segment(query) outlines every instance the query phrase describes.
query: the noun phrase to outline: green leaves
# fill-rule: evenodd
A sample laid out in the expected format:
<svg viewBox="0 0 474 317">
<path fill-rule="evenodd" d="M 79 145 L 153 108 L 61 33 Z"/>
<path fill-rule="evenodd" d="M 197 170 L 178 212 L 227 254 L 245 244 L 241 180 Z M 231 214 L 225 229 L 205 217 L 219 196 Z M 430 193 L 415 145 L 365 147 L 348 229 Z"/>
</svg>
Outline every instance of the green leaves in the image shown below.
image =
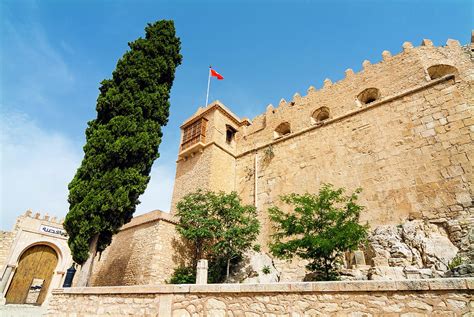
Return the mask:
<svg viewBox="0 0 474 317">
<path fill-rule="evenodd" d="M 210 191 L 199 190 L 185 196 L 177 205 L 177 215 L 180 219 L 177 231 L 191 244 L 192 254 L 191 264 L 194 268 L 199 259 L 204 258 L 210 259 L 211 265 L 229 265 L 230 261 L 241 257 L 246 250 L 250 249 L 258 234 L 260 228 L 255 207 L 247 205 L 241 205 L 241 201 L 235 192 L 228 194 L 221 192 L 217 193 Z M 222 270 L 211 268 L 218 272 L 216 279 L 221 279 L 219 275 Z"/>
<path fill-rule="evenodd" d="M 70 209 L 63 224 L 69 235 L 69 243 L 74 261 L 80 264 L 84 263 L 89 256 L 89 243 L 94 235 L 99 234 L 98 251 L 104 250 L 120 227 L 131 219 L 140 195 L 144 192 L 149 181 L 149 175 L 153 162 L 159 156 L 158 149 L 162 136 L 161 127 L 167 123 L 169 112 L 169 97 L 176 67 L 181 63 L 180 40 L 175 35 L 174 22 L 163 20 L 147 25 L 145 39 L 140 38 L 128 44 L 130 48 L 118 62 L 111 79 L 102 80 L 100 94 L 97 100 L 97 118 L 89 122 L 86 131 L 86 144 L 84 148 L 84 158 L 75 176 L 69 185 L 69 197 Z"/>
<path fill-rule="evenodd" d="M 344 194 L 344 189 L 340 188 L 336 189 L 330 184 L 323 184 L 317 195 L 307 193 L 302 195 L 292 194 L 282 196 L 281 200 L 285 203 L 293 206 L 295 210 L 291 213 L 286 213 L 277 207 L 269 208 L 269 216 L 275 227 L 275 232 L 272 236 L 274 241 L 270 244 L 270 251 L 276 256 L 282 258 L 291 258 L 295 255 L 311 261 L 308 265 L 307 269 L 328 279 L 337 278 L 336 269 L 337 260 L 344 251 L 356 249 L 360 243 L 366 239 L 368 226 L 363 226 L 358 223 L 359 217 L 363 207 L 356 203 L 360 189 L 348 196 Z"/>
</svg>

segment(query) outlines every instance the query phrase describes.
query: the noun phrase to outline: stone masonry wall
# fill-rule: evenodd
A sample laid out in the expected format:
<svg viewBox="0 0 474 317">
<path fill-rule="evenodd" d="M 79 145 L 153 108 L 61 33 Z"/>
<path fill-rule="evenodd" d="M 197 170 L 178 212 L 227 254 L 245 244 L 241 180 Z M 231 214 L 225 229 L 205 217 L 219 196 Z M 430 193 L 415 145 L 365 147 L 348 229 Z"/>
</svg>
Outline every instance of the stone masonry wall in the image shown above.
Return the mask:
<svg viewBox="0 0 474 317">
<path fill-rule="evenodd" d="M 355 115 L 272 145 L 273 157 L 265 161 L 265 148 L 258 151 L 259 160 L 258 175 L 258 205 L 263 228 L 261 241 L 264 246 L 271 231 L 266 211 L 273 204 L 280 205 L 279 196 L 288 193 L 316 192 L 321 183 L 328 183 L 347 188 L 350 192 L 359 187 L 363 188 L 359 203 L 367 207 L 362 216 L 361 222 L 369 221 L 372 227 L 382 224 L 397 224 L 409 219 L 454 219 L 467 214 L 472 202 L 471 184 L 473 179 L 474 135 L 472 117 L 474 110 L 462 96 L 452 81 L 448 80 L 418 92 L 365 111 L 364 114 Z M 237 190 L 246 204 L 254 201 L 254 177 L 248 177 L 248 171 L 252 169 L 255 153 L 237 158 Z"/>
<path fill-rule="evenodd" d="M 339 117 L 361 107 L 357 100 L 357 96 L 366 88 L 377 88 L 380 93 L 379 100 L 399 94 L 416 86 L 431 81 L 427 69 L 431 66 L 440 64 L 451 65 L 457 69 L 456 75 L 458 84 L 465 86 L 472 82 L 474 74 L 471 58 L 462 48 L 457 41 L 448 40 L 447 45 L 442 47 L 433 47 L 431 42 L 425 40 L 422 46 L 414 48 L 411 43 L 404 43 L 402 53 L 393 56 L 385 50 L 382 54 L 382 61 L 373 65 L 368 61 L 363 61 L 363 70 L 355 74 L 351 69 L 346 70 L 345 78 L 335 83 L 326 78 L 322 88 L 317 90 L 311 86 L 306 96 L 294 95 L 293 100 L 288 102 L 283 99 L 277 107 L 269 105 L 264 113 L 253 119 L 251 125 L 240 130 L 237 136 L 237 152 L 242 153 L 267 143 L 273 139 L 273 132 L 279 124 L 286 121 L 290 123 L 292 134 L 311 126 L 311 114 L 317 109 L 323 106 L 328 107 L 330 114 L 330 118 Z M 462 89 L 465 93 L 465 97 L 472 99 L 472 95 L 467 89 Z M 364 116 L 371 116 L 365 112 Z"/>
<path fill-rule="evenodd" d="M 0 272 L 3 272 L 10 252 L 11 252 L 11 248 L 13 244 L 14 240 L 19 229 L 19 224 L 25 219 L 26 215 L 30 215 L 30 211 L 28 210 L 25 215 L 20 215 L 17 219 L 11 231 L 0 231 Z"/>
<path fill-rule="evenodd" d="M 213 190 L 217 191 L 221 191 L 230 192 L 235 189 L 235 158 L 230 155 L 226 152 L 222 151 L 217 147 L 213 147 L 212 152 L 213 153 L 212 158 L 211 171 L 213 186 Z M 227 173 L 223 173 L 224 170 Z"/>
<path fill-rule="evenodd" d="M 113 238 L 112 244 L 98 257 L 94 264 L 91 282 L 92 286 L 143 285 L 165 283 L 170 277 L 176 264 L 176 258 L 174 255 L 174 240 L 177 236 L 174 223 L 170 222 L 171 216 L 159 211 L 155 211 L 135 218 L 132 222 L 124 226 Z"/>
<path fill-rule="evenodd" d="M 184 161 L 179 162 L 180 167 L 176 169 L 175 183 L 172 200 L 171 211 L 173 214 L 176 210 L 176 205 L 179 200 L 188 193 L 197 190 L 198 188 L 207 189 L 209 188 L 209 178 L 207 177 L 210 173 L 211 168 L 210 163 L 212 155 L 208 150 L 199 155 L 196 155 Z"/>
<path fill-rule="evenodd" d="M 349 282 L 290 283 L 241 285 L 240 284 L 135 286 L 123 287 L 63 289 L 55 290 L 49 305 L 47 316 L 157 316 L 164 317 L 221 316 L 247 317 L 268 316 L 290 316 L 294 317 L 307 316 L 469 316 L 474 312 L 473 290 L 474 279 L 442 279 L 440 280 L 398 281 L 385 282 L 373 281 Z"/>
<path fill-rule="evenodd" d="M 4 266 L 6 265 L 6 261 L 16 233 L 15 231 L 9 232 L 11 231 L 0 231 L 0 272 L 3 272 Z"/>
</svg>

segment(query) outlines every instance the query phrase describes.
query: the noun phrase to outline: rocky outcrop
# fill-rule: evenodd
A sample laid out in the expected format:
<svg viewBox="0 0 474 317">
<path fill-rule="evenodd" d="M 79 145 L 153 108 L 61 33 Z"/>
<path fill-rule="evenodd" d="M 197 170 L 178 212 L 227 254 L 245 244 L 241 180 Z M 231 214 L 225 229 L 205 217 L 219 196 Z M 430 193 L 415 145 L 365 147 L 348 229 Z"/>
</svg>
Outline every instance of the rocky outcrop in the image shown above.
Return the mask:
<svg viewBox="0 0 474 317">
<path fill-rule="evenodd" d="M 370 279 L 423 278 L 440 277 L 448 270 L 448 265 L 458 253 L 458 249 L 451 241 L 446 230 L 442 227 L 432 223 L 428 223 L 421 220 L 409 221 L 399 226 L 387 225 L 378 227 L 374 230 L 369 239 L 370 244 L 368 248 L 367 253 L 372 260 L 373 267 L 368 274 Z"/>
<path fill-rule="evenodd" d="M 362 251 L 348 252 L 341 263 L 340 280 L 383 280 L 424 279 L 442 277 L 468 277 L 474 275 L 474 265 L 471 258 L 473 246 L 470 242 L 474 239 L 473 217 L 466 217 L 447 221 L 442 219 L 438 221 L 413 220 L 397 225 L 383 225 L 375 228 L 370 234 L 367 245 Z M 252 251 L 246 256 L 246 260 L 241 263 L 231 282 L 238 283 L 269 283 L 288 280 L 303 280 L 303 277 L 288 279 L 287 273 L 292 266 L 285 261 L 285 265 L 278 264 L 284 260 L 273 260 L 269 255 Z M 464 265 L 455 268 L 450 271 L 450 267 L 456 262 L 455 257 L 459 258 Z M 298 272 L 307 270 L 302 266 L 296 268 Z M 279 267 L 284 274 L 280 277 Z M 301 259 L 297 263 L 304 263 Z"/>
<path fill-rule="evenodd" d="M 249 251 L 244 257 L 244 259 L 234 271 L 231 277 L 229 282 L 234 283 L 254 284 L 257 283 L 274 283 L 280 281 L 280 272 L 276 268 L 271 257 L 265 253 L 261 253 L 253 251 Z"/>
<path fill-rule="evenodd" d="M 453 220 L 448 222 L 444 221 L 433 223 L 421 220 L 414 220 L 398 225 L 385 225 L 375 228 L 370 235 L 368 243 L 364 250 L 365 257 L 364 261 L 359 260 L 353 261 L 347 258 L 354 259 L 354 254 L 346 254 L 345 268 L 340 269 L 342 280 L 384 280 L 421 279 L 441 277 L 468 277 L 474 275 L 474 265 L 472 264 L 469 250 L 472 246 L 466 247 L 465 241 L 471 239 L 469 221 L 464 221 Z M 450 270 L 459 261 L 461 265 Z"/>
</svg>

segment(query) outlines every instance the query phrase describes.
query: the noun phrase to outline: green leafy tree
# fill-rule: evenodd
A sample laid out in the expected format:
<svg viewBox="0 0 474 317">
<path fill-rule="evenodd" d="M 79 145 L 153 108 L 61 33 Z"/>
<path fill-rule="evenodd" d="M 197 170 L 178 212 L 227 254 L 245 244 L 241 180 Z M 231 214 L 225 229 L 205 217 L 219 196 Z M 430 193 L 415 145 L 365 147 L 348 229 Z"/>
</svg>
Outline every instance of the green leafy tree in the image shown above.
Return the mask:
<svg viewBox="0 0 474 317">
<path fill-rule="evenodd" d="M 191 266 L 195 269 L 198 260 L 206 257 L 211 250 L 217 238 L 217 232 L 220 226 L 220 222 L 216 215 L 216 206 L 218 199 L 218 194 L 211 192 L 206 192 L 199 190 L 183 197 L 177 204 L 177 215 L 179 218 L 179 223 L 177 230 L 187 242 L 192 251 L 190 257 Z"/>
<path fill-rule="evenodd" d="M 210 277 L 212 281 L 216 282 L 229 277 L 231 262 L 240 259 L 246 250 L 250 249 L 258 234 L 260 226 L 258 221 L 255 207 L 247 205 L 242 205 L 238 195 L 234 192 L 227 194 L 223 192 L 216 193 L 211 191 L 198 190 L 185 196 L 177 205 L 177 215 L 179 219 L 178 231 L 187 242 L 191 249 L 190 265 L 194 270 L 199 259 L 206 258 L 210 261 L 209 265 Z"/>
<path fill-rule="evenodd" d="M 260 226 L 259 222 L 257 218 L 256 207 L 247 205 L 243 207 L 239 198 L 236 192 L 227 195 L 220 193 L 216 208 L 217 217 L 221 225 L 220 229 L 217 232 L 217 241 L 212 249 L 214 256 L 223 260 L 226 266 L 226 279 L 229 279 L 231 261 L 241 258 L 244 252 L 252 247 L 253 243 L 256 239 L 259 232 Z"/>
<path fill-rule="evenodd" d="M 112 78 L 102 81 L 97 102 L 97 118 L 89 122 L 86 131 L 86 144 L 84 148 L 84 158 L 69 186 L 69 197 L 70 209 L 63 224 L 69 235 L 69 244 L 74 261 L 82 265 L 79 285 L 87 285 L 96 252 L 104 250 L 111 242 L 112 237 L 122 225 L 130 221 L 137 205 L 139 196 L 144 192 L 150 179 L 149 175 L 153 162 L 159 156 L 158 149 L 162 136 L 161 127 L 167 124 L 169 113 L 169 98 L 176 67 L 181 63 L 180 40 L 176 37 L 173 21 L 162 20 L 148 25 L 145 29 L 145 38 L 140 38 L 128 44 L 130 48 L 118 62 Z"/>
<path fill-rule="evenodd" d="M 353 194 L 346 196 L 342 188 L 334 189 L 331 184 L 323 184 L 317 195 L 307 193 L 302 195 L 290 194 L 281 197 L 282 202 L 294 206 L 294 212 L 286 213 L 277 207 L 273 207 L 269 209 L 270 218 L 275 226 L 275 232 L 272 236 L 274 241 L 270 244 L 271 253 L 276 257 L 289 259 L 296 255 L 311 262 L 305 267 L 319 279 L 332 280 L 338 278 L 337 263 L 344 251 L 354 250 L 367 238 L 368 225 L 359 225 L 359 217 L 363 207 L 356 203 L 360 189 L 356 190 Z"/>
</svg>

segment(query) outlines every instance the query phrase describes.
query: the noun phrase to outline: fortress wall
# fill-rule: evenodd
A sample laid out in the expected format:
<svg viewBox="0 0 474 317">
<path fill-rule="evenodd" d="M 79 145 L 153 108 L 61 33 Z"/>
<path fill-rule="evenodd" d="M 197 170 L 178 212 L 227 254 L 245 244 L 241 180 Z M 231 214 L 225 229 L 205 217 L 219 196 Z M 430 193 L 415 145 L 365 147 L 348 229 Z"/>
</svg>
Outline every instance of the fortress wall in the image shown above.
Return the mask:
<svg viewBox="0 0 474 317">
<path fill-rule="evenodd" d="M 158 229 L 160 234 L 156 241 L 154 252 L 154 258 L 152 262 L 152 269 L 151 278 L 148 284 L 153 284 L 166 283 L 172 276 L 175 268 L 182 264 L 183 256 L 177 248 L 177 244 L 181 238 L 177 232 L 175 223 L 165 221 L 161 221 Z"/>
<path fill-rule="evenodd" d="M 212 147 L 211 175 L 210 176 L 212 184 L 212 190 L 217 191 L 221 191 L 230 192 L 235 190 L 235 158 L 227 153 L 216 147 Z"/>
<path fill-rule="evenodd" d="M 212 152 L 211 156 L 210 179 L 210 189 L 217 191 L 221 191 L 230 192 L 235 190 L 235 149 L 236 145 L 235 140 L 230 143 L 226 143 L 226 129 L 227 125 L 232 126 L 237 132 L 238 126 L 225 117 L 223 113 L 217 110 L 214 114 L 214 133 L 212 141 L 216 143 L 205 150 Z"/>
<path fill-rule="evenodd" d="M 180 316 L 184 317 L 197 316 L 370 316 L 469 316 L 474 307 L 473 294 L 473 279 L 464 279 L 460 278 L 404 281 L 376 281 L 297 283 L 251 284 L 172 285 L 62 289 L 54 290 L 48 309 L 47 316 L 137 316 L 158 316 L 163 317 Z"/>
<path fill-rule="evenodd" d="M 265 247 L 270 231 L 266 209 L 274 204 L 280 205 L 279 195 L 290 193 L 317 192 L 321 183 L 332 183 L 352 191 L 358 187 L 364 188 L 359 202 L 367 207 L 360 220 L 367 221 L 373 226 L 384 224 L 397 224 L 409 218 L 442 219 L 453 219 L 468 212 L 467 208 L 472 205 L 473 190 L 472 185 L 473 178 L 474 136 L 473 108 L 458 85 L 449 77 L 418 86 L 411 92 L 379 105 L 375 103 L 360 112 L 339 120 L 333 120 L 320 127 L 299 135 L 287 137 L 272 145 L 274 156 L 271 160 L 264 161 L 266 147 L 258 150 L 259 161 L 258 172 L 258 207 L 262 224 L 261 243 Z M 236 164 L 236 176 L 237 190 L 246 204 L 253 204 L 254 198 L 253 151 L 238 157 Z"/>
<path fill-rule="evenodd" d="M 399 55 L 391 56 L 389 52 L 385 51 L 381 62 L 371 65 L 369 61 L 364 61 L 362 71 L 355 73 L 351 70 L 346 70 L 346 78 L 336 83 L 326 80 L 323 87 L 317 91 L 311 86 L 307 95 L 302 97 L 297 93 L 291 102 L 282 101 L 278 106 L 269 106 L 265 113 L 254 118 L 252 125 L 241 130 L 237 137 L 238 153 L 248 151 L 273 139 L 273 132 L 280 123 L 287 121 L 291 124 L 292 132 L 300 131 L 311 126 L 311 115 L 317 109 L 323 106 L 329 108 L 331 117 L 339 117 L 360 107 L 356 101 L 358 94 L 367 88 L 375 87 L 380 90 L 381 98 L 392 96 L 420 84 L 426 83 L 430 80 L 426 69 L 430 66 L 438 64 L 446 64 L 455 66 L 460 72 L 460 79 L 465 82 L 473 78 L 472 63 L 457 41 L 448 40 L 448 45 L 444 47 L 433 47 L 427 39 L 425 45 L 413 48 L 411 43 L 405 43 L 403 50 Z"/>
<path fill-rule="evenodd" d="M 16 234 L 16 231 L 0 231 L 0 272 L 3 272 L 4 268 L 7 263 L 6 262 L 12 245 Z"/>
<path fill-rule="evenodd" d="M 19 225 L 23 220 L 27 216 L 23 215 L 19 215 L 11 231 L 0 231 L 0 274 L 2 274 L 7 264 L 7 261 L 11 251 L 12 246 L 19 229 Z"/>
<path fill-rule="evenodd" d="M 204 115 L 209 121 L 205 144 L 190 151 L 180 151 L 171 210 L 175 211 L 175 205 L 185 194 L 201 188 L 227 191 L 236 190 L 244 203 L 256 205 L 262 227 L 259 242 L 265 252 L 272 232 L 267 212 L 269 206 L 280 205 L 279 195 L 292 193 L 317 192 L 322 183 L 331 183 L 352 192 L 360 186 L 363 190 L 359 202 L 366 207 L 360 221 L 368 221 L 373 229 L 380 225 L 398 225 L 410 219 L 423 219 L 442 227 L 448 232 L 450 241 L 459 249 L 459 255 L 472 257 L 472 235 L 474 188 L 473 176 L 474 138 L 474 71 L 471 51 L 454 40 L 448 40 L 445 47 L 434 47 L 430 40 L 424 40 L 421 46 L 415 47 L 410 43 L 404 43 L 402 52 L 394 56 L 384 50 L 381 62 L 374 64 L 364 60 L 363 70 L 357 73 L 347 69 L 345 79 L 334 83 L 327 79 L 319 90 L 310 87 L 306 96 L 295 95 L 290 103 L 282 100 L 278 106 L 269 105 L 264 113 L 253 119 L 251 125 L 246 119 L 240 120 L 217 100 L 187 120 L 183 126 Z M 304 262 L 297 260 L 291 263 L 275 260 L 274 264 L 281 271 L 281 281 L 300 279 L 304 271 Z M 356 97 L 367 88 L 378 88 L 381 97 L 364 104 Z M 236 123 L 235 143 L 225 143 L 225 125 Z M 312 117 L 315 110 L 322 107 L 329 108 L 329 117 L 319 122 Z M 275 135 L 275 129 L 283 122 L 289 122 L 291 132 L 282 136 Z M 442 64 L 454 67 L 447 72 L 439 71 L 434 75 L 431 66 Z"/>
<path fill-rule="evenodd" d="M 236 148 L 236 144 L 235 140 L 230 143 L 226 143 L 226 134 L 227 126 L 231 126 L 237 131 L 239 130 L 239 126 L 234 122 L 224 115 L 224 113 L 220 111 L 215 111 L 213 114 L 213 130 L 214 130 L 212 138 L 207 139 L 210 141 L 212 140 L 216 144 L 225 150 L 231 153 L 231 155 L 235 155 Z"/>
<path fill-rule="evenodd" d="M 171 215 L 158 211 L 154 211 L 141 216 L 136 217 L 129 223 L 124 226 L 113 238 L 112 243 L 95 261 L 91 281 L 92 286 L 141 285 L 164 283 L 169 279 L 172 274 L 173 270 L 177 265 L 176 257 L 174 255 L 174 240 L 177 236 Z"/>
<path fill-rule="evenodd" d="M 171 213 L 176 212 L 176 205 L 183 196 L 190 192 L 194 191 L 199 188 L 205 189 L 209 188 L 209 176 L 211 169 L 210 163 L 212 155 L 209 150 L 204 152 L 179 162 L 179 166 L 176 170 L 176 174 L 171 207 Z"/>
<path fill-rule="evenodd" d="M 413 52 L 421 62 L 425 70 L 425 79 L 429 81 L 428 73 L 426 70 L 429 66 L 440 64 L 452 65 L 458 69 L 459 81 L 462 81 L 466 83 L 474 79 L 474 69 L 472 66 L 472 61 L 469 57 L 468 52 L 469 49 L 461 47 L 459 42 L 456 40 L 447 40 L 446 46 L 438 47 L 433 47 L 431 41 L 427 40 L 423 41 L 427 41 L 427 45 L 420 46 L 413 49 Z"/>
</svg>

